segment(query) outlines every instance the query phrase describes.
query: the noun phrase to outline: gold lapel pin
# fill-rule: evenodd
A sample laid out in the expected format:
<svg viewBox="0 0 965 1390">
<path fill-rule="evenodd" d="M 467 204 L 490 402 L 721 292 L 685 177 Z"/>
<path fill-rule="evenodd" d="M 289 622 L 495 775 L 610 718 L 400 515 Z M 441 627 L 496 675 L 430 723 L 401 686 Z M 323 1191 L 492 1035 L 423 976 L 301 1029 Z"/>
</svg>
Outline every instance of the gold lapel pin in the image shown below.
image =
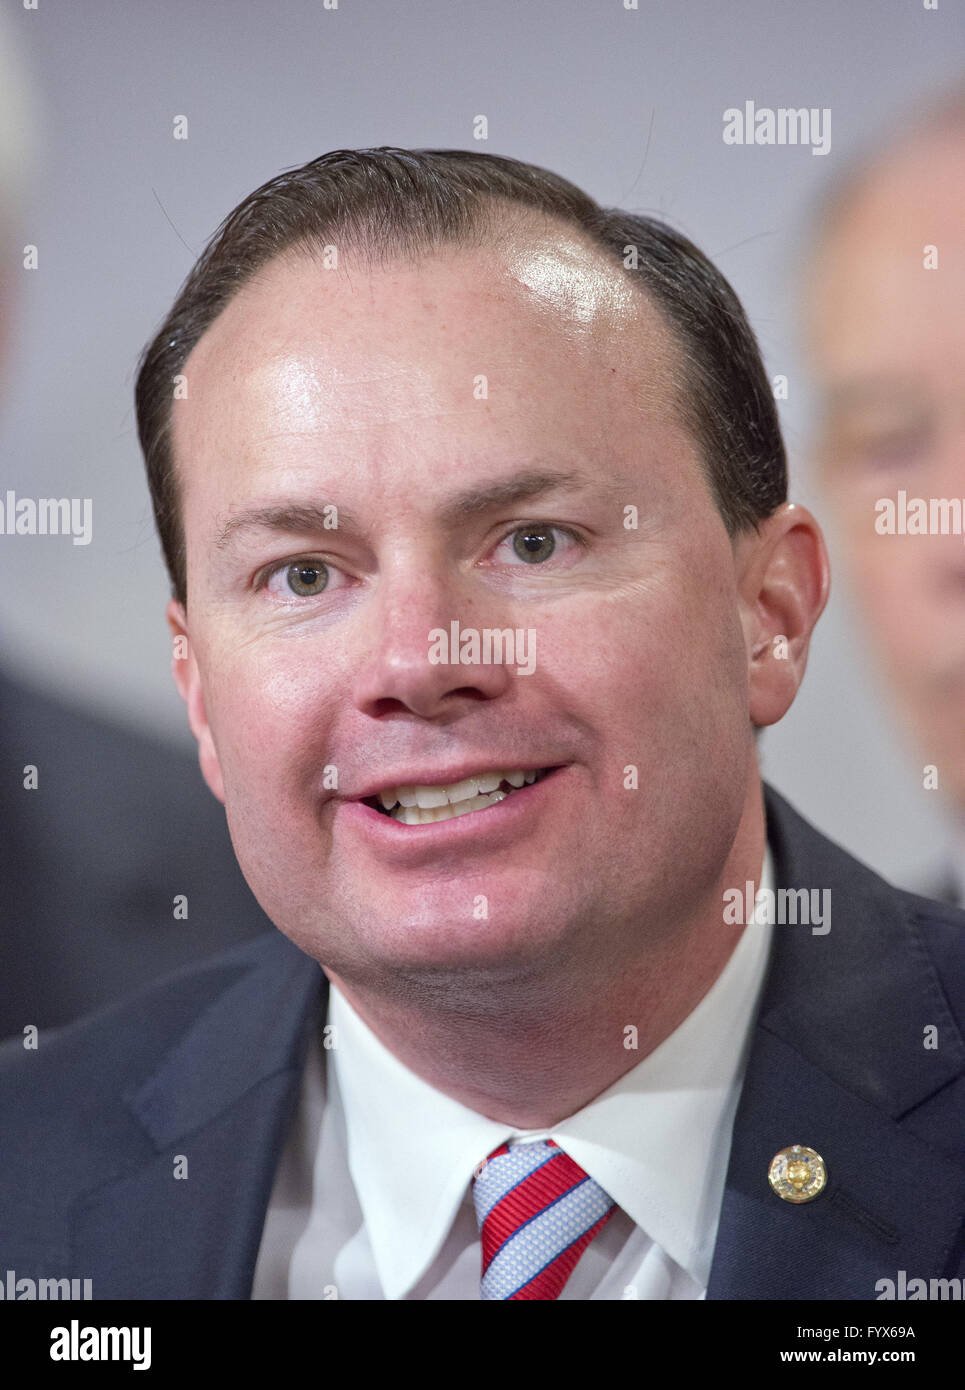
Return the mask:
<svg viewBox="0 0 965 1390">
<path fill-rule="evenodd" d="M 827 1181 L 827 1170 L 823 1159 L 813 1148 L 800 1145 L 793 1145 L 778 1152 L 770 1162 L 768 1177 L 771 1188 L 782 1200 L 797 1204 L 811 1201 L 823 1191 Z"/>
</svg>

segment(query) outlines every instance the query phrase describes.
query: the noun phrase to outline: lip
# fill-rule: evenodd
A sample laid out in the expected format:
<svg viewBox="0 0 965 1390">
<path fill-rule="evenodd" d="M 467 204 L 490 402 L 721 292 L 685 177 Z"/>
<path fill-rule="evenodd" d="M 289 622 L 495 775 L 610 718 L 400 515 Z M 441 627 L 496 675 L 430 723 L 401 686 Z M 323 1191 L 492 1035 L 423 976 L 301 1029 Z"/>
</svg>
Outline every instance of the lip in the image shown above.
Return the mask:
<svg viewBox="0 0 965 1390">
<path fill-rule="evenodd" d="M 569 765 L 558 765 L 542 779 L 518 789 L 494 805 L 438 822 L 421 825 L 406 825 L 356 799 L 343 801 L 335 808 L 335 833 L 344 832 L 353 840 L 367 846 L 380 858 L 405 864 L 428 859 L 450 850 L 464 856 L 507 848 L 537 829 L 537 820 L 559 795 Z"/>
<path fill-rule="evenodd" d="M 540 772 L 544 767 L 556 770 L 559 766 L 549 762 L 533 765 L 519 765 L 509 762 L 500 763 L 491 761 L 486 764 L 467 764 L 451 770 L 421 770 L 415 773 L 405 772 L 397 775 L 394 780 L 384 779 L 363 789 L 347 800 L 358 801 L 377 796 L 380 792 L 406 786 L 453 786 L 471 777 L 478 777 L 498 771 Z"/>
</svg>

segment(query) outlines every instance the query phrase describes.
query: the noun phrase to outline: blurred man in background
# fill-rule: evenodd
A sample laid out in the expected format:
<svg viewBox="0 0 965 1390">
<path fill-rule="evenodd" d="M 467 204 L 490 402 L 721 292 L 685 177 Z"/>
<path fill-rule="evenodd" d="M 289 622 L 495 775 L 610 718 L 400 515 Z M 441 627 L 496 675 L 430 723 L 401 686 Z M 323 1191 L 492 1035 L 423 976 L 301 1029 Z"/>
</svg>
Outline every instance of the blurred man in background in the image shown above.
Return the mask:
<svg viewBox="0 0 965 1390">
<path fill-rule="evenodd" d="M 223 813 L 208 794 L 193 758 L 51 699 L 0 670 L 0 1038 L 29 1027 L 51 1028 L 104 1006 L 180 966 L 212 954 L 269 926 L 243 879 L 231 849 Z M 25 243 L 30 241 L 24 202 L 37 118 L 21 65 L 17 61 L 0 17 L 0 369 L 9 361 L 13 341 L 12 322 Z"/>
<path fill-rule="evenodd" d="M 907 117 L 891 138 L 856 166 L 834 190 L 822 216 L 806 280 L 807 338 L 824 408 L 817 454 L 821 479 L 833 506 L 844 543 L 844 556 L 871 640 L 922 759 L 922 787 L 935 789 L 947 803 L 956 828 L 958 851 L 951 861 L 923 871 L 918 891 L 961 904 L 965 899 L 965 538 L 960 517 L 965 508 L 965 83 L 912 123 Z M 894 502 L 892 535 L 886 498 Z"/>
</svg>

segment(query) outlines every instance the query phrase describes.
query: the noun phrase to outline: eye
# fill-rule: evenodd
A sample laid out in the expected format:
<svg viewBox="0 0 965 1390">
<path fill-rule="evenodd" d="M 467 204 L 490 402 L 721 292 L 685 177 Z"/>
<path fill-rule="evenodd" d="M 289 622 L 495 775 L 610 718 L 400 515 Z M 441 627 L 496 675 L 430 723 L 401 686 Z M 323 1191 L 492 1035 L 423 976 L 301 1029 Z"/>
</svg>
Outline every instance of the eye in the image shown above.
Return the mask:
<svg viewBox="0 0 965 1390">
<path fill-rule="evenodd" d="M 863 469 L 872 472 L 914 466 L 926 460 L 936 441 L 935 419 L 923 411 L 898 415 L 891 411 L 886 419 L 879 413 L 872 417 L 845 418 L 830 435 L 829 441 L 839 457 L 844 456 Z"/>
<path fill-rule="evenodd" d="M 299 559 L 292 562 L 279 565 L 270 570 L 264 582 L 264 587 L 279 599 L 306 598 L 318 596 L 331 586 L 331 579 L 339 573 L 320 560 L 310 559 Z"/>
<path fill-rule="evenodd" d="M 864 442 L 862 455 L 864 463 L 877 467 L 893 467 L 914 461 L 921 453 L 926 441 L 922 433 L 897 433 L 870 439 Z"/>
<path fill-rule="evenodd" d="M 557 549 L 557 536 L 565 536 L 575 543 L 579 544 L 579 539 L 576 534 L 563 528 L 537 523 L 533 523 L 515 529 L 500 544 L 512 540 L 512 549 L 516 557 L 524 563 L 531 565 L 541 565 L 551 558 Z"/>
</svg>

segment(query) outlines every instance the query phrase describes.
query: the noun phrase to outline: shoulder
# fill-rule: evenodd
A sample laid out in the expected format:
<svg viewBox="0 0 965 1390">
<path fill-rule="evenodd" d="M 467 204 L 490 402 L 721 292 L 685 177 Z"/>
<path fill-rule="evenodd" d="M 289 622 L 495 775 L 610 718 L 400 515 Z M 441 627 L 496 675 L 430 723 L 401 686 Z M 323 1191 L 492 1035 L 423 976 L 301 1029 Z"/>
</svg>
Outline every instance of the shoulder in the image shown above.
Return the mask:
<svg viewBox="0 0 965 1390">
<path fill-rule="evenodd" d="M 827 893 L 829 906 L 827 934 L 816 935 L 806 926 L 775 925 L 771 963 L 761 1009 L 764 1026 L 801 1051 L 850 1090 L 897 1115 L 907 1113 L 930 1097 L 945 1094 L 965 1076 L 965 913 L 950 904 L 924 898 L 893 885 L 812 826 L 770 787 L 765 789 L 768 831 L 778 886 Z"/>
<path fill-rule="evenodd" d="M 818 886 L 825 882 L 837 888 L 848 910 L 861 919 L 880 920 L 883 915 L 895 914 L 903 920 L 916 923 L 952 968 L 960 963 L 965 945 L 965 910 L 946 900 L 923 896 L 896 886 L 816 828 L 773 788 L 765 784 L 764 791 L 768 837 L 775 859 L 775 871 L 779 882 L 794 885 Z"/>
<path fill-rule="evenodd" d="M 230 998 L 233 987 L 244 984 L 251 990 L 288 970 L 319 969 L 280 933 L 274 930 L 241 943 L 205 960 L 188 964 L 117 1002 L 61 1027 L 25 1036 L 15 1035 L 0 1045 L 0 1098 L 8 1118 L 88 1114 L 139 1086 L 215 1004 Z M 240 1015 L 244 1003 L 240 996 L 227 1013 Z M 85 1104 L 77 1105 L 81 1093 Z"/>
<path fill-rule="evenodd" d="M 72 1258 L 73 1223 L 88 1201 L 114 1203 L 98 1258 L 113 1261 L 109 1241 L 129 1222 L 130 1239 L 151 1205 L 152 1179 L 159 1155 L 183 1135 L 193 1135 L 196 1148 L 217 1131 L 218 1118 L 264 1092 L 262 1082 L 277 1081 L 275 1092 L 287 1094 L 303 1062 L 317 1005 L 323 1002 L 325 977 L 319 966 L 277 931 L 243 943 L 211 959 L 181 969 L 127 999 L 59 1029 L 39 1032 L 34 1048 L 17 1036 L 0 1047 L 0 1113 L 3 1117 L 3 1162 L 0 1166 L 0 1227 L 11 1268 L 67 1268 Z M 265 1114 L 257 1103 L 246 1113 L 255 1130 L 254 1150 L 265 1149 Z M 226 1173 L 234 1155 L 218 1152 L 217 1173 Z M 199 1199 L 209 1200 L 211 1190 L 198 1188 Z"/>
</svg>

